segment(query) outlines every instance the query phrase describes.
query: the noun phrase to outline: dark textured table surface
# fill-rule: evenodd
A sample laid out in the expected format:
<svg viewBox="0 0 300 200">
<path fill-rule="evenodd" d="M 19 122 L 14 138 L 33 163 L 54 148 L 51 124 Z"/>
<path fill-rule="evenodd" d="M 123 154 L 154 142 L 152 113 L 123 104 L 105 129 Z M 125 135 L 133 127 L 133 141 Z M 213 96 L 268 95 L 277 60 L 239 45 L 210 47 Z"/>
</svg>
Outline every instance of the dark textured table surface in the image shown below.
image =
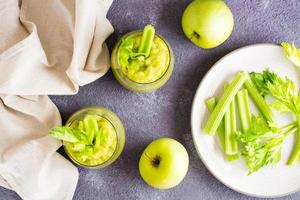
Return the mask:
<svg viewBox="0 0 300 200">
<path fill-rule="evenodd" d="M 120 158 L 112 165 L 104 169 L 95 170 L 79 169 L 80 177 L 74 199 L 86 200 L 101 199 L 123 200 L 127 199 L 156 200 L 174 199 L 178 200 L 207 199 L 231 199 L 254 199 L 233 191 L 222 184 L 213 177 L 205 167 L 197 155 L 192 139 L 190 125 L 190 113 L 193 97 L 199 83 L 204 75 L 216 61 L 231 51 L 240 47 L 257 43 L 279 43 L 283 41 L 294 42 L 300 47 L 300 0 L 226 0 L 233 13 L 235 20 L 235 29 L 229 40 L 217 48 L 210 50 L 202 50 L 191 44 L 183 35 L 180 23 L 183 10 L 191 0 L 115 0 L 109 12 L 108 17 L 115 29 L 115 33 L 107 40 L 110 50 L 120 36 L 131 30 L 140 29 L 146 24 L 150 23 L 156 26 L 157 32 L 166 38 L 174 48 L 176 63 L 174 72 L 168 83 L 158 91 L 145 94 L 130 92 L 120 86 L 116 81 L 110 70 L 105 76 L 91 84 L 82 87 L 77 95 L 71 96 L 55 96 L 51 97 L 60 110 L 64 120 L 73 112 L 85 106 L 94 105 L 99 105 L 109 108 L 118 114 L 126 127 L 127 134 L 125 148 Z M 146 185 L 139 175 L 138 166 L 138 160 L 144 148 L 153 140 L 161 137 L 171 137 L 180 141 L 187 148 L 190 159 L 189 170 L 183 182 L 173 189 L 162 191 L 154 189 Z M 7 200 L 20 198 L 13 192 L 0 187 L 0 199 Z M 281 199 L 300 199 L 300 193 L 288 196 Z"/>
</svg>

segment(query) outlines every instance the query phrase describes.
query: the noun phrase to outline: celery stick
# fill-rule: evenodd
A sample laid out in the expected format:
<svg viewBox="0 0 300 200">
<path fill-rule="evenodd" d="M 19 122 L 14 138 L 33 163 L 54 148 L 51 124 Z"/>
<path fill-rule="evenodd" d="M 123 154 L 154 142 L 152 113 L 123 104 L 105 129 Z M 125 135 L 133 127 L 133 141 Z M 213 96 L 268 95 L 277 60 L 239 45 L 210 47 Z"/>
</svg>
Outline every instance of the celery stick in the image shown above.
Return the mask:
<svg viewBox="0 0 300 200">
<path fill-rule="evenodd" d="M 270 108 L 267 104 L 263 97 L 262 97 L 254 84 L 250 78 L 247 78 L 246 82 L 245 80 L 245 86 L 249 92 L 255 103 L 260 111 L 267 121 L 271 122 L 275 122 L 272 112 Z M 247 73 L 248 77 L 250 76 Z"/>
<path fill-rule="evenodd" d="M 235 109 L 236 105 L 235 100 L 234 98 L 230 105 L 230 110 L 231 126 L 231 141 L 233 149 L 233 150 L 237 155 L 238 151 L 238 144 L 236 139 L 235 134 L 237 130 L 236 119 L 236 111 Z"/>
<path fill-rule="evenodd" d="M 230 105 L 230 106 L 229 110 L 227 110 L 224 117 L 225 125 L 225 136 L 224 134 L 225 142 L 225 151 L 226 155 L 234 155 L 238 153 L 238 148 L 237 141 L 235 137 L 236 127 L 235 105 L 235 101 L 233 100 Z"/>
<path fill-rule="evenodd" d="M 297 163 L 298 159 L 299 159 L 300 151 L 300 135 L 299 130 L 296 135 L 297 135 L 296 138 L 297 136 L 297 140 L 295 144 L 292 152 L 288 160 L 287 165 L 291 166 Z"/>
<path fill-rule="evenodd" d="M 231 129 L 234 133 L 235 132 L 237 131 L 236 122 L 236 117 L 235 104 L 235 100 L 234 98 L 230 105 L 230 117 L 231 121 L 230 119 L 231 125 Z"/>
<path fill-rule="evenodd" d="M 217 131 L 219 138 L 220 141 L 222 145 L 222 148 L 224 148 L 224 120 L 222 120 L 217 130 Z M 213 97 L 211 98 L 210 98 L 206 100 L 206 104 L 210 112 L 212 112 L 214 110 L 217 103 L 216 99 Z"/>
<path fill-rule="evenodd" d="M 248 129 L 249 129 L 251 121 L 251 115 L 248 98 L 248 91 L 247 89 L 243 89 L 237 93 L 237 101 L 239 113 L 239 115 L 241 123 L 242 131 L 244 132 Z"/>
<path fill-rule="evenodd" d="M 226 160 L 230 162 L 235 160 L 239 159 L 239 155 L 238 154 L 230 155 L 225 154 L 225 156 Z"/>
<path fill-rule="evenodd" d="M 230 104 L 233 100 L 235 96 L 247 79 L 249 79 L 249 75 L 245 72 L 241 72 L 236 75 L 234 79 L 228 86 L 223 95 L 220 99 L 214 110 L 205 125 L 204 130 L 206 133 L 211 135 L 215 133 L 221 122 L 223 117 L 224 117 L 225 113 L 229 108 Z"/>
<path fill-rule="evenodd" d="M 295 164 L 296 164 L 299 159 L 300 155 L 300 116 L 298 116 L 297 119 L 298 122 L 297 127 L 296 138 L 296 142 L 293 148 L 293 150 L 288 160 L 287 165 L 291 166 Z"/>
<path fill-rule="evenodd" d="M 217 130 L 217 132 L 219 139 L 220 142 L 227 161 L 232 161 L 238 159 L 238 154 L 234 155 L 226 155 L 225 153 L 225 149 L 224 132 L 224 120 L 223 118 Z M 213 97 L 206 100 L 206 104 L 210 112 L 212 112 L 214 109 L 217 103 L 216 99 Z"/>
<path fill-rule="evenodd" d="M 230 109 L 226 111 L 224 117 L 224 128 L 225 126 L 224 133 L 224 140 L 225 148 L 224 146 L 225 152 L 225 154 L 227 154 L 231 155 L 231 153 L 229 153 L 231 148 L 230 141 L 231 130 L 230 115 Z M 231 108 L 231 103 L 230 106 Z"/>
<path fill-rule="evenodd" d="M 144 54 L 146 58 L 147 57 L 151 54 L 150 53 L 153 41 L 155 34 L 155 30 L 153 26 L 151 25 L 146 25 L 144 29 L 140 45 L 138 51 L 138 53 Z"/>
</svg>

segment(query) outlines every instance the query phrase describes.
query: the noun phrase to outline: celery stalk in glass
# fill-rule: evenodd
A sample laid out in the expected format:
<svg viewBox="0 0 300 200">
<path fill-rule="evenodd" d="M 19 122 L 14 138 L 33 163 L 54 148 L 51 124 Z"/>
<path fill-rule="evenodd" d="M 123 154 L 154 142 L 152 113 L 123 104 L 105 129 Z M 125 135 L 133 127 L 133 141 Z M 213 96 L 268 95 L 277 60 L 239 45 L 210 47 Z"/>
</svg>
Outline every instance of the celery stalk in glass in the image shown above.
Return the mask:
<svg viewBox="0 0 300 200">
<path fill-rule="evenodd" d="M 140 47 L 139 45 L 138 53 L 141 54 L 145 55 L 145 57 L 149 57 L 153 41 L 155 34 L 155 30 L 153 26 L 152 25 L 148 25 L 144 28 L 142 37 Z"/>
</svg>

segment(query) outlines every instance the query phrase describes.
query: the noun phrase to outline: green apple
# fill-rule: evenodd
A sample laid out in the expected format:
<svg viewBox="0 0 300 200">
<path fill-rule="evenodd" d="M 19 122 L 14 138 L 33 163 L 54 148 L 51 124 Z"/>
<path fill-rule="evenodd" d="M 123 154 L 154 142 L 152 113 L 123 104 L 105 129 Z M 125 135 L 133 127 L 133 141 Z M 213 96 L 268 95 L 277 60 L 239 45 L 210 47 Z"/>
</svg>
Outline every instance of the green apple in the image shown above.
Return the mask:
<svg viewBox="0 0 300 200">
<path fill-rule="evenodd" d="M 155 188 L 162 189 L 168 189 L 173 187 L 177 185 L 182 181 L 186 174 L 188 169 L 189 161 L 188 155 L 186 150 L 184 146 L 176 140 L 169 138 L 162 138 L 154 141 L 147 146 L 142 155 L 139 162 L 139 170 L 142 177 L 146 183 Z"/>
<path fill-rule="evenodd" d="M 233 31 L 234 21 L 232 13 L 228 6 L 221 0 L 195 0 L 187 6 L 183 14 L 182 19 L 182 27 L 185 34 L 193 43 L 202 48 L 212 48 L 216 47 L 226 41 Z"/>
</svg>

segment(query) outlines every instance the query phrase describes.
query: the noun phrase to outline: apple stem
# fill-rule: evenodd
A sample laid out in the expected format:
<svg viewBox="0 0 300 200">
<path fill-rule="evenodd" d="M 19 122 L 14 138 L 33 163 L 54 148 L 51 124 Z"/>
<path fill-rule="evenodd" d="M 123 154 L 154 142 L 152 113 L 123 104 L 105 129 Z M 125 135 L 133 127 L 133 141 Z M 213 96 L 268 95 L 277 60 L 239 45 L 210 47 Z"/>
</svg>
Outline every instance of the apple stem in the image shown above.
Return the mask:
<svg viewBox="0 0 300 200">
<path fill-rule="evenodd" d="M 191 38 L 190 38 L 191 40 L 194 36 L 195 38 L 196 36 L 197 40 L 200 39 L 200 35 L 196 32 L 194 31 Z"/>
<path fill-rule="evenodd" d="M 151 162 L 154 167 L 158 167 L 160 163 L 160 157 L 158 156 L 157 155 L 154 159 L 150 157 L 146 152 L 145 155 Z"/>
</svg>

